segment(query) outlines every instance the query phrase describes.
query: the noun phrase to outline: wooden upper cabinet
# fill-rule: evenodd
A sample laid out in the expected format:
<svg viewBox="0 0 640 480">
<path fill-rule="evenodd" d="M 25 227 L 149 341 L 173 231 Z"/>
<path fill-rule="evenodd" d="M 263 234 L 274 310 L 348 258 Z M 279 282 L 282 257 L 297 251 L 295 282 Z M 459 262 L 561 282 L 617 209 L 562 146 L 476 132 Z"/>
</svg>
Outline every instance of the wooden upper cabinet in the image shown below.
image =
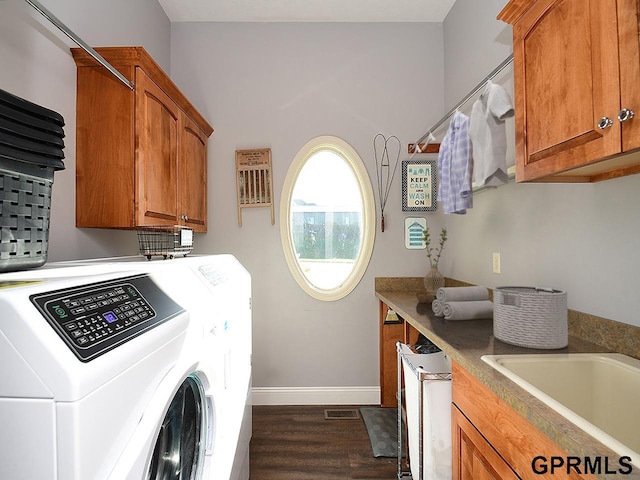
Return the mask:
<svg viewBox="0 0 640 480">
<path fill-rule="evenodd" d="M 180 177 L 185 180 L 179 183 L 178 192 L 180 196 L 181 214 L 181 222 L 199 232 L 206 227 L 207 213 L 207 207 L 206 202 L 202 202 L 203 192 L 207 192 L 207 137 L 189 117 L 182 115 L 180 124 L 183 142 L 179 152 L 180 156 Z"/>
<path fill-rule="evenodd" d="M 620 51 L 621 109 L 627 109 L 633 111 L 637 116 L 634 121 L 629 120 L 622 122 L 622 129 L 623 151 L 627 151 L 640 148 L 640 0 L 618 0 L 619 33 L 620 37 L 619 45 Z"/>
<path fill-rule="evenodd" d="M 142 47 L 108 47 L 95 49 L 136 86 L 132 92 L 81 49 L 71 49 L 77 65 L 77 86 L 76 225 L 80 227 L 127 228 L 156 225 L 183 225 L 191 227 L 199 233 L 207 230 L 207 140 L 214 130 Z"/>
<path fill-rule="evenodd" d="M 516 134 L 516 180 L 524 181 L 589 182 L 640 172 L 640 154 L 636 151 L 640 146 L 640 104 L 637 85 L 640 81 L 638 47 L 638 0 L 512 0 L 497 17 L 513 25 Z M 623 108 L 638 112 L 638 118 L 624 119 Z"/>
<path fill-rule="evenodd" d="M 141 69 L 136 68 L 136 113 L 137 119 L 135 132 L 137 164 L 136 177 L 136 208 L 138 223 L 144 225 L 174 225 L 178 223 L 178 144 L 180 111 L 171 100 Z"/>
</svg>

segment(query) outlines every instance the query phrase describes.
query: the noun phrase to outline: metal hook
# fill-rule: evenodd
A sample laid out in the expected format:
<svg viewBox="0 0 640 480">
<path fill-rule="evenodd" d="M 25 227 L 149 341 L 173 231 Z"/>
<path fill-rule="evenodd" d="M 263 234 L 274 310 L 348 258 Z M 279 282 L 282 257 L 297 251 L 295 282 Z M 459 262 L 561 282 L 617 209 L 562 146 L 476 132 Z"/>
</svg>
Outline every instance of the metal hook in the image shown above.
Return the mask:
<svg viewBox="0 0 640 480">
<path fill-rule="evenodd" d="M 401 147 L 401 143 L 397 136 L 386 137 L 380 133 L 374 137 L 373 143 L 376 166 L 376 175 L 377 179 L 378 195 L 380 203 L 381 217 L 381 231 L 384 232 L 385 227 L 384 216 L 384 212 L 391 186 L 397 167 L 399 159 Z M 397 152 L 392 167 L 391 160 L 393 157 L 393 152 L 390 160 L 390 150 L 391 146 L 390 142 L 397 142 Z M 381 149 L 381 154 L 379 157 L 379 149 Z"/>
</svg>

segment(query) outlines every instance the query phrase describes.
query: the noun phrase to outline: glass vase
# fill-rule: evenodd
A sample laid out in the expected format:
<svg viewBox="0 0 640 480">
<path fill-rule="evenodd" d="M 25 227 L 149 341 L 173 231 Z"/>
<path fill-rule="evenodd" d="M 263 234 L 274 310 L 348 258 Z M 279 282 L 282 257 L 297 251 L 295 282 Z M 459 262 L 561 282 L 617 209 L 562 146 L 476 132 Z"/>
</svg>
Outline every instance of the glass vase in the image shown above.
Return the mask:
<svg viewBox="0 0 640 480">
<path fill-rule="evenodd" d="M 437 266 L 431 266 L 424 279 L 424 285 L 427 292 L 435 295 L 438 289 L 445 286 L 445 279 L 443 275 L 438 270 Z"/>
</svg>

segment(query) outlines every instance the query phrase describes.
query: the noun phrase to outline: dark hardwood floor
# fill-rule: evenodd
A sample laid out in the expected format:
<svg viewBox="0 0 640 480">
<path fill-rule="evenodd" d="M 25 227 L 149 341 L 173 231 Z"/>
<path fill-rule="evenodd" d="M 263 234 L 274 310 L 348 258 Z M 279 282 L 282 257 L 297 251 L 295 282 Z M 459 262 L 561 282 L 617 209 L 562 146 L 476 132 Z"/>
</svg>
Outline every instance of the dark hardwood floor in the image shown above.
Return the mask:
<svg viewBox="0 0 640 480">
<path fill-rule="evenodd" d="M 369 438 L 362 418 L 325 420 L 324 409 L 329 408 L 350 408 L 341 406 L 253 406 L 253 433 L 250 448 L 250 480 L 397 480 L 397 460 L 393 458 L 377 458 L 373 457 Z"/>
</svg>

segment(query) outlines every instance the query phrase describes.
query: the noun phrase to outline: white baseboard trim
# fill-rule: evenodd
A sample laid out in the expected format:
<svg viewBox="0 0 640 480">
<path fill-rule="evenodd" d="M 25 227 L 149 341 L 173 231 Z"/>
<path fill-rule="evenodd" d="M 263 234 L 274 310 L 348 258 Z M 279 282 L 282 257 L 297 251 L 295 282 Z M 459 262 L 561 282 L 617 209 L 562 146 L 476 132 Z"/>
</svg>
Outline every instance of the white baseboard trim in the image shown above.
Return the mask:
<svg viewBox="0 0 640 480">
<path fill-rule="evenodd" d="M 252 392 L 253 405 L 380 405 L 380 386 L 373 386 L 371 387 L 253 387 Z"/>
</svg>

